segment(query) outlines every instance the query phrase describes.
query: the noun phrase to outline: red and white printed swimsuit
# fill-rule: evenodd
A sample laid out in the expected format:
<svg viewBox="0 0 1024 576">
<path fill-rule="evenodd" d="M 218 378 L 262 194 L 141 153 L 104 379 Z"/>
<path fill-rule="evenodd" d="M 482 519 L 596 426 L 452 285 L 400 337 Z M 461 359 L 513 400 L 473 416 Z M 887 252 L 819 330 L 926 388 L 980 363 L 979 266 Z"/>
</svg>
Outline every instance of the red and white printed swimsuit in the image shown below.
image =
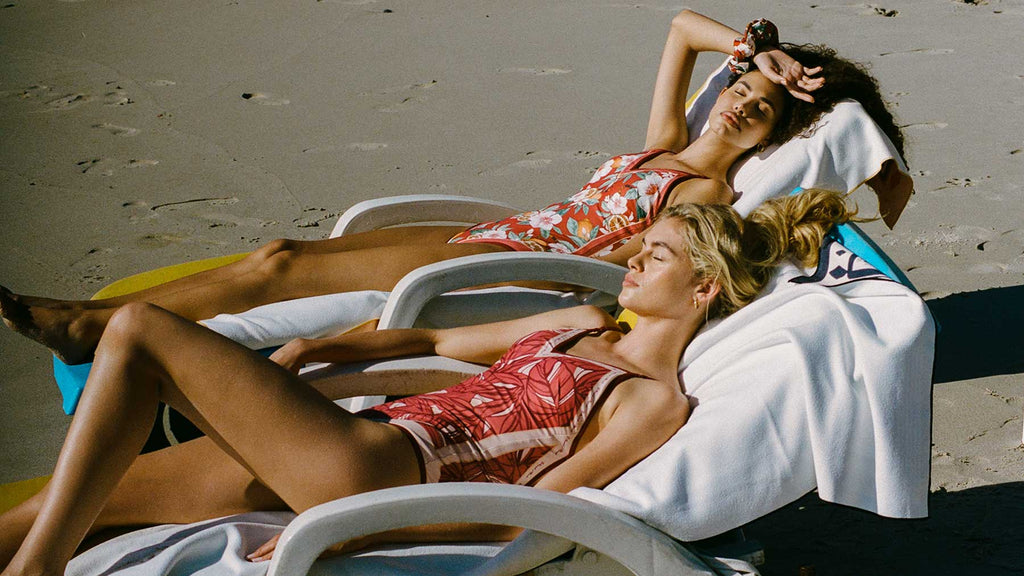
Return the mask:
<svg viewBox="0 0 1024 576">
<path fill-rule="evenodd" d="M 666 202 L 671 189 L 680 180 L 692 178 L 693 174 L 665 168 L 638 168 L 641 164 L 666 150 L 649 150 L 641 153 L 616 156 L 604 163 L 581 191 L 566 200 L 536 211 L 527 212 L 496 221 L 478 224 L 452 237 L 448 243 L 478 242 L 504 245 L 516 251 L 538 251 L 568 253 L 584 256 L 602 256 L 621 246 L 634 235 L 650 226 Z"/>
<path fill-rule="evenodd" d="M 360 416 L 383 420 L 404 429 L 420 449 L 425 482 L 474 481 L 526 485 L 574 453 L 578 437 L 600 401 L 615 384 L 638 375 L 603 363 L 561 352 L 583 336 L 604 330 L 561 329 L 535 332 L 517 341 L 491 368 L 448 389 L 402 399 L 359 412 Z"/>
</svg>

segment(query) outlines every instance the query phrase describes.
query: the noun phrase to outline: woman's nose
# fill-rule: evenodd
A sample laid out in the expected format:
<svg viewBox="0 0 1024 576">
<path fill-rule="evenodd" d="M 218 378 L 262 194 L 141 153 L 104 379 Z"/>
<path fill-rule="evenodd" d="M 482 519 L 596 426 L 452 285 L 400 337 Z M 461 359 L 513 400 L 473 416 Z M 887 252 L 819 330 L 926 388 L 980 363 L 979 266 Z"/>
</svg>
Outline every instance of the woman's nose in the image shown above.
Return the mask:
<svg viewBox="0 0 1024 576">
<path fill-rule="evenodd" d="M 640 254 L 638 253 L 630 257 L 627 261 L 627 268 L 632 271 L 639 270 Z"/>
</svg>

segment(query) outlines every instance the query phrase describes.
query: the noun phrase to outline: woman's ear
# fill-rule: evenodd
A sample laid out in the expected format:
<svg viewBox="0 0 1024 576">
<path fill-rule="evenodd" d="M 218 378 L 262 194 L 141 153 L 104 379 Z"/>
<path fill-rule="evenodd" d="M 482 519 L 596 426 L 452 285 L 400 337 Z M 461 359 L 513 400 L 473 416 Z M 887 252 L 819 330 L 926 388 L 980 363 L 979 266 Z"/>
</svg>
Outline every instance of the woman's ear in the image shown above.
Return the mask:
<svg viewBox="0 0 1024 576">
<path fill-rule="evenodd" d="M 716 278 L 707 278 L 698 284 L 694 292 L 694 297 L 700 302 L 705 305 L 710 305 L 720 292 L 721 286 Z"/>
</svg>

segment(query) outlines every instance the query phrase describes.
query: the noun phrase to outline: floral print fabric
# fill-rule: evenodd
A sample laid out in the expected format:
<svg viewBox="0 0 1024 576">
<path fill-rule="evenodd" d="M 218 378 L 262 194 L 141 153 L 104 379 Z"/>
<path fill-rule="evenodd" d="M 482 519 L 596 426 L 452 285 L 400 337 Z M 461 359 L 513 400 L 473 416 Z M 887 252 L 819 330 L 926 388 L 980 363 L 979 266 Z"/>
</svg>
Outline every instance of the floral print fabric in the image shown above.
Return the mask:
<svg viewBox="0 0 1024 576">
<path fill-rule="evenodd" d="M 514 484 L 527 484 L 572 454 L 578 437 L 598 403 L 612 385 L 636 375 L 602 363 L 561 352 L 582 336 L 603 330 L 563 330 L 538 331 L 519 340 L 488 370 L 446 390 L 415 396 L 384 404 L 360 413 L 373 417 L 385 416 L 389 422 L 402 428 L 412 436 L 422 453 L 426 482 L 475 481 Z"/>
<path fill-rule="evenodd" d="M 692 177 L 687 173 L 668 169 L 638 168 L 645 161 L 666 151 L 659 149 L 641 153 L 616 156 L 604 163 L 582 190 L 565 201 L 541 209 L 512 216 L 502 220 L 478 224 L 454 236 L 448 243 L 477 242 L 502 244 L 516 251 L 554 252 L 587 256 L 602 256 L 621 246 L 635 234 L 647 228 L 666 202 L 669 191 L 679 180 Z"/>
</svg>

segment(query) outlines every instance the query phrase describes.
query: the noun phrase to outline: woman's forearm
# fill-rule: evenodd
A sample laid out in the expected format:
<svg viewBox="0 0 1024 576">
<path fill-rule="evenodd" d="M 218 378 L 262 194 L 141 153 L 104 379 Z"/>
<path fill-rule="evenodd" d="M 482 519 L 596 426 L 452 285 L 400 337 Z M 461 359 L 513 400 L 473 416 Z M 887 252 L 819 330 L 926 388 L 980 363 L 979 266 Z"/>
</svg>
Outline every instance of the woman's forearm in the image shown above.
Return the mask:
<svg viewBox="0 0 1024 576">
<path fill-rule="evenodd" d="M 688 139 L 685 122 L 685 104 L 690 82 L 697 56 L 701 52 L 714 51 L 731 54 L 733 41 L 740 33 L 711 19 L 685 9 L 673 19 L 658 70 L 648 127 L 645 148 L 659 148 L 678 150 L 686 146 Z"/>
<path fill-rule="evenodd" d="M 314 362 L 349 363 L 418 354 L 430 354 L 435 352 L 436 338 L 436 331 L 420 329 L 396 329 L 354 333 L 314 340 L 299 340 L 295 344 L 298 348 L 296 355 L 299 364 Z"/>
<path fill-rule="evenodd" d="M 731 54 L 733 49 L 733 40 L 742 34 L 738 31 L 705 16 L 689 10 L 684 10 L 673 18 L 670 38 L 675 37 L 680 40 L 691 50 L 698 52 L 716 51 L 726 54 Z"/>
</svg>

